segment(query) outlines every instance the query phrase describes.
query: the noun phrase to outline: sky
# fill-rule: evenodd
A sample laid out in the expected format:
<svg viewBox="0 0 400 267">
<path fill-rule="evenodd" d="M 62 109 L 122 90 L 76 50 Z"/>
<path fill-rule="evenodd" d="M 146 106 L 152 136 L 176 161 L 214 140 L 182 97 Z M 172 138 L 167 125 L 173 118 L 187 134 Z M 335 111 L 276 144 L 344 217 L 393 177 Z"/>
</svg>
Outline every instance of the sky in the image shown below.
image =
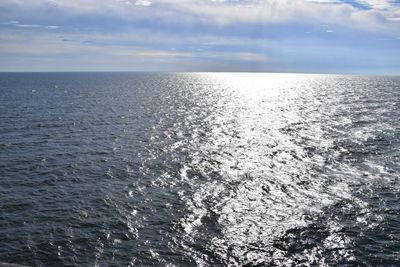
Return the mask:
<svg viewBox="0 0 400 267">
<path fill-rule="evenodd" d="M 0 71 L 29 71 L 165 71 L 219 71 L 328 73 L 377 74 L 400 75 L 400 0 L 185 0 L 0 0 Z"/>
</svg>

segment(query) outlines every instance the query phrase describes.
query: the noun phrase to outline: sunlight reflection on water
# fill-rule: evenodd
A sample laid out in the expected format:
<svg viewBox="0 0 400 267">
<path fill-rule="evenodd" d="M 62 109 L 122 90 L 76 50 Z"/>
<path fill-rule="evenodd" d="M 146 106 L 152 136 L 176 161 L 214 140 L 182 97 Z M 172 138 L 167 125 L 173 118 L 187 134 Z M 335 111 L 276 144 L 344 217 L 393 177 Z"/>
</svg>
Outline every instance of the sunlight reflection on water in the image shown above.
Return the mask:
<svg viewBox="0 0 400 267">
<path fill-rule="evenodd" d="M 118 265 L 147 266 L 152 265 L 179 266 L 198 265 L 202 266 L 325 265 L 392 265 L 397 261 L 400 244 L 398 217 L 400 213 L 398 179 L 400 171 L 399 160 L 399 78 L 287 74 L 209 73 L 142 74 L 2 74 L 0 106 L 2 139 L 0 146 L 2 167 L 0 228 L 4 242 L 11 245 L 0 249 L 1 259 L 31 265 Z"/>
<path fill-rule="evenodd" d="M 304 260 L 310 263 L 324 264 L 325 259 L 322 254 L 335 248 L 335 261 L 351 262 L 355 260 L 350 238 L 336 231 L 341 222 L 329 221 L 325 225 L 327 233 L 322 244 L 302 248 L 298 251 L 291 251 L 279 245 L 279 239 L 286 236 L 292 229 L 304 229 L 315 222 L 315 218 L 336 203 L 350 201 L 353 209 L 358 208 L 369 214 L 366 204 L 352 195 L 351 185 L 361 182 L 358 168 L 341 161 L 342 154 L 346 152 L 346 148 L 338 146 L 326 128 L 337 123 L 335 115 L 340 112 L 337 94 L 336 79 L 319 75 L 253 74 L 209 74 L 201 76 L 201 80 L 211 79 L 214 85 L 198 101 L 208 101 L 207 97 L 215 99 L 212 114 L 203 118 L 206 126 L 194 126 L 193 132 L 207 130 L 202 138 L 190 143 L 187 148 L 193 153 L 182 168 L 180 175 L 192 187 L 189 194 L 182 193 L 182 198 L 190 211 L 181 222 L 186 236 L 185 247 L 195 255 L 197 263 L 201 265 L 214 260 L 230 265 L 255 264 L 288 264 Z M 208 240 L 207 244 L 199 249 L 198 242 Z M 195 125 L 193 118 L 188 117 L 187 125 Z M 203 110 L 192 110 L 189 112 L 202 114 Z M 198 177 L 208 177 L 207 181 L 199 181 Z M 188 179 L 188 171 L 196 174 Z M 370 127 L 369 132 L 376 130 Z"/>
</svg>

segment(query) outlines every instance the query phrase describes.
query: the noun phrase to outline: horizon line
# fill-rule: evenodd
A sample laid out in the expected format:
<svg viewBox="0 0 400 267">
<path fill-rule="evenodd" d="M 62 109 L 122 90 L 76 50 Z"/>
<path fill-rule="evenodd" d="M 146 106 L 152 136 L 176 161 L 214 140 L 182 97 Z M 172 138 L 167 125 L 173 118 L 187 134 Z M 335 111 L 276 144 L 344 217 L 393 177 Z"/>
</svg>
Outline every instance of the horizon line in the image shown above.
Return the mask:
<svg viewBox="0 0 400 267">
<path fill-rule="evenodd" d="M 338 72 L 329 72 L 325 73 L 321 72 L 300 72 L 292 71 L 294 72 L 287 71 L 289 72 L 269 71 L 140 71 L 136 70 L 126 71 L 119 71 L 111 70 L 107 71 L 87 70 L 81 70 L 77 71 L 0 71 L 0 74 L 24 74 L 22 73 L 31 74 L 49 73 L 48 74 L 55 73 L 53 74 L 60 73 L 161 73 L 169 74 L 190 73 L 236 73 L 259 74 L 288 74 L 311 75 L 331 75 L 354 76 L 400 76 L 400 73 L 360 73 Z"/>
</svg>

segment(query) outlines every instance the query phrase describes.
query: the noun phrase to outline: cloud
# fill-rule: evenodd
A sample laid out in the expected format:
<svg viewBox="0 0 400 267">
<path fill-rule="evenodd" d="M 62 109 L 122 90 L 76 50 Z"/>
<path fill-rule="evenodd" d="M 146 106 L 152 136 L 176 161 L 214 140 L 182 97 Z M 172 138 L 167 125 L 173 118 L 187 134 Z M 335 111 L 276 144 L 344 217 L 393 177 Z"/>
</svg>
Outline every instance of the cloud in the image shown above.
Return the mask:
<svg viewBox="0 0 400 267">
<path fill-rule="evenodd" d="M 398 4 L 396 4 L 396 1 L 384 0 L 358 0 L 357 2 L 368 7 L 372 9 L 383 10 L 387 10 L 394 9 L 398 8 Z"/>
<path fill-rule="evenodd" d="M 148 6 L 152 5 L 152 2 L 151 1 L 143 0 L 137 0 L 135 3 L 136 6 Z"/>
<path fill-rule="evenodd" d="M 399 6 L 395 1 L 385 0 L 358 0 L 351 1 L 329 0 L 239 0 L 232 1 L 224 0 L 160 0 L 156 1 L 142 0 L 131 1 L 127 0 L 77 0 L 73 1 L 67 0 L 3 0 L 2 5 L 17 12 L 18 8 L 22 13 L 43 18 L 54 13 L 62 13 L 66 16 L 85 15 L 92 16 L 96 14 L 100 16 L 113 16 L 128 21 L 150 19 L 171 23 L 200 23 L 214 25 L 219 27 L 245 23 L 266 25 L 292 23 L 298 22 L 303 23 L 318 23 L 322 22 L 366 30 L 389 30 L 393 31 L 393 27 L 390 23 L 399 11 Z M 145 10 L 140 7 L 153 7 Z M 358 8 L 365 5 L 368 9 Z"/>
<path fill-rule="evenodd" d="M 191 53 L 183 52 L 177 52 L 161 50 L 141 50 L 137 51 L 129 53 L 129 55 L 133 56 L 150 57 L 163 58 L 168 57 L 166 58 L 175 57 L 191 57 L 195 56 Z"/>
<path fill-rule="evenodd" d="M 394 1 L 350 0 L 233 0 L 87 0 L 2 0 L 0 17 L 0 47 L 1 67 L 6 68 L 14 61 L 20 60 L 24 66 L 35 66 L 33 59 L 50 64 L 77 66 L 80 61 L 86 67 L 100 68 L 99 64 L 121 68 L 138 69 L 145 66 L 152 68 L 180 69 L 186 66 L 191 66 L 189 70 L 204 69 L 208 66 L 225 68 L 229 70 L 252 68 L 253 65 L 265 70 L 273 70 L 271 63 L 280 70 L 297 70 L 295 66 L 303 64 L 303 69 L 312 67 L 326 69 L 334 64 L 340 65 L 336 60 L 359 62 L 373 54 L 377 56 L 370 61 L 379 60 L 378 56 L 386 52 L 388 62 L 399 56 L 398 43 L 400 14 L 399 5 Z M 379 39 L 394 40 L 389 42 L 373 42 Z M 341 53 L 353 53 L 344 58 Z"/>
<path fill-rule="evenodd" d="M 29 24 L 22 24 L 18 21 L 8 21 L 4 22 L 0 22 L 0 24 L 4 25 L 8 25 L 16 27 L 25 28 L 39 28 L 52 29 L 56 29 L 60 28 L 60 26 L 48 25 Z"/>
<path fill-rule="evenodd" d="M 19 24 L 19 21 L 6 21 L 4 22 L 0 22 L 0 24 L 5 25 L 12 25 Z"/>
</svg>

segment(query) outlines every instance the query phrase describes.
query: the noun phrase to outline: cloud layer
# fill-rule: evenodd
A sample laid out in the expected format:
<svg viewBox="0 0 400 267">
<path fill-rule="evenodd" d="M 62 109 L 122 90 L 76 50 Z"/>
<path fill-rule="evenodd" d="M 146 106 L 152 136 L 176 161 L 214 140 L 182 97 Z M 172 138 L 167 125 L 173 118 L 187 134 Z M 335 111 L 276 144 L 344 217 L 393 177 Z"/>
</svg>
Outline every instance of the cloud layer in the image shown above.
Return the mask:
<svg viewBox="0 0 400 267">
<path fill-rule="evenodd" d="M 324 72 L 384 72 L 397 73 L 400 67 L 393 58 L 399 58 L 400 24 L 400 1 L 381 0 L 236 0 L 140 0 L 3 0 L 0 12 L 0 55 L 3 59 L 0 64 L 0 70 L 32 70 L 32 62 L 38 70 L 54 69 L 50 62 L 57 62 L 58 70 L 67 70 L 80 67 L 84 70 L 210 70 L 289 71 Z M 30 48 L 26 48 L 26 42 L 31 42 Z M 370 58 L 368 66 L 366 57 Z"/>
</svg>

